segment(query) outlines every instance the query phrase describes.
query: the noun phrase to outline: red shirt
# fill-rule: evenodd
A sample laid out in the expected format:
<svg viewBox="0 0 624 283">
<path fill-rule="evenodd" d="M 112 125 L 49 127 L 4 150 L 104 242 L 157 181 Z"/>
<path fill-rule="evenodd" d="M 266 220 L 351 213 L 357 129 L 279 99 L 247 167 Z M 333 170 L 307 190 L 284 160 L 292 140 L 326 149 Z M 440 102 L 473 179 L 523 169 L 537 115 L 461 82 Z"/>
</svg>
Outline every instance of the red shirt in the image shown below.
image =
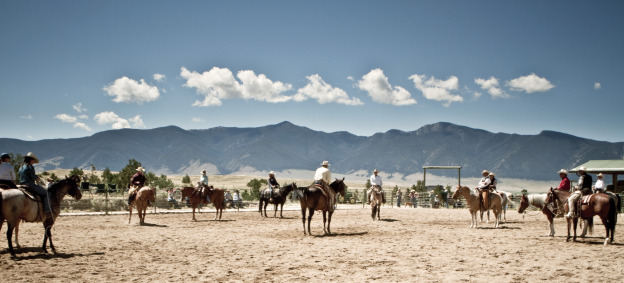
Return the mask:
<svg viewBox="0 0 624 283">
<path fill-rule="evenodd" d="M 566 191 L 570 191 L 570 181 L 567 176 L 565 176 L 560 183 L 559 187 L 557 189 L 563 190 Z"/>
</svg>

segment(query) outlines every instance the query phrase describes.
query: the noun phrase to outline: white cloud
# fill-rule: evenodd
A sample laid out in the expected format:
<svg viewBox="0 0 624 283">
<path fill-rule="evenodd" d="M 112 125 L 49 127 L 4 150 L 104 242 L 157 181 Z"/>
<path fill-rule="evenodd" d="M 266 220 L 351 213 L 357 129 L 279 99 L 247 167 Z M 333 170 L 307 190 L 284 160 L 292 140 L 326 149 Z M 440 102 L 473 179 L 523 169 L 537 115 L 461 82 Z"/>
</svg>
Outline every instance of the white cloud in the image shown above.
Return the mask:
<svg viewBox="0 0 624 283">
<path fill-rule="evenodd" d="M 78 117 L 66 114 L 57 114 L 57 115 L 53 117 L 65 123 L 69 123 L 73 124 L 73 127 L 83 129 L 87 131 L 91 131 L 90 127 L 88 127 L 84 122 L 78 121 L 81 119 L 88 119 L 88 116 L 84 115 L 82 115 L 78 116 Z"/>
<path fill-rule="evenodd" d="M 342 89 L 333 87 L 325 82 L 318 73 L 305 77 L 309 80 L 307 85 L 299 89 L 293 98 L 296 101 L 303 101 L 309 98 L 316 100 L 319 104 L 336 103 L 348 105 L 362 105 L 363 103 L 357 98 L 350 98 L 348 94 Z"/>
<path fill-rule="evenodd" d="M 162 74 L 157 73 L 153 75 L 153 79 L 158 82 L 161 82 L 165 80 L 166 78 L 166 76 Z"/>
<path fill-rule="evenodd" d="M 28 115 L 20 116 L 20 118 L 25 119 L 33 119 L 33 116 L 29 114 Z"/>
<path fill-rule="evenodd" d="M 416 89 L 420 90 L 425 98 L 429 100 L 442 101 L 444 106 L 448 107 L 453 102 L 463 102 L 463 98 L 460 95 L 452 94 L 453 91 L 457 91 L 459 87 L 458 79 L 456 76 L 452 76 L 445 80 L 439 80 L 432 76 L 428 78 L 424 75 L 415 74 L 409 77 L 414 83 Z"/>
<path fill-rule="evenodd" d="M 499 83 L 498 79 L 492 76 L 490 78 L 486 80 L 486 79 L 479 78 L 475 79 L 475 84 L 476 82 L 479 86 L 480 84 L 481 89 L 485 90 L 490 94 L 492 98 L 508 98 L 511 96 L 508 94 L 499 87 Z"/>
<path fill-rule="evenodd" d="M 76 104 L 72 106 L 74 110 L 78 112 L 79 113 L 85 112 L 88 110 L 82 107 L 82 103 L 80 102 Z"/>
<path fill-rule="evenodd" d="M 113 129 L 131 128 L 146 128 L 140 115 L 134 117 L 129 119 L 125 119 L 120 117 L 115 113 L 110 111 L 106 111 L 95 115 L 94 119 L 97 123 L 101 125 L 110 124 Z"/>
<path fill-rule="evenodd" d="M 595 82 L 594 85 L 594 89 L 597 90 L 601 89 L 601 83 L 597 82 Z"/>
<path fill-rule="evenodd" d="M 192 120 L 192 122 L 203 122 L 204 120 L 204 119 L 197 117 L 193 117 Z"/>
<path fill-rule="evenodd" d="M 103 88 L 107 95 L 116 97 L 112 100 L 117 103 L 123 102 L 128 103 L 136 103 L 141 104 L 145 102 L 155 101 L 159 98 L 160 92 L 158 88 L 154 86 L 151 86 L 142 79 L 138 82 L 129 78 L 124 76 L 124 77 L 117 79 L 111 84 Z"/>
<path fill-rule="evenodd" d="M 523 91 L 527 93 L 540 92 L 545 92 L 555 87 L 554 85 L 550 83 L 547 79 L 540 77 L 533 73 L 532 74 L 525 76 L 517 78 L 507 82 L 507 85 L 514 91 Z"/>
<path fill-rule="evenodd" d="M 220 106 L 223 99 L 250 99 L 267 102 L 276 103 L 289 101 L 293 97 L 282 95 L 282 93 L 291 89 L 292 85 L 279 82 L 274 82 L 267 78 L 264 74 L 256 75 L 253 71 L 249 70 L 239 71 L 236 76 L 241 82 L 237 81 L 230 69 L 214 67 L 209 71 L 202 73 L 188 70 L 182 66 L 180 76 L 188 81 L 183 85 L 190 88 L 195 88 L 197 93 L 204 96 L 203 102 L 198 100 L 193 103 L 193 106 Z"/>
<path fill-rule="evenodd" d="M 372 100 L 378 103 L 395 105 L 399 106 L 415 104 L 418 102 L 415 99 L 411 98 L 411 94 L 405 89 L 398 86 L 392 87 L 381 69 L 377 68 L 372 70 L 367 74 L 362 77 L 362 79 L 357 82 L 357 86 L 362 90 L 367 91 Z"/>
</svg>

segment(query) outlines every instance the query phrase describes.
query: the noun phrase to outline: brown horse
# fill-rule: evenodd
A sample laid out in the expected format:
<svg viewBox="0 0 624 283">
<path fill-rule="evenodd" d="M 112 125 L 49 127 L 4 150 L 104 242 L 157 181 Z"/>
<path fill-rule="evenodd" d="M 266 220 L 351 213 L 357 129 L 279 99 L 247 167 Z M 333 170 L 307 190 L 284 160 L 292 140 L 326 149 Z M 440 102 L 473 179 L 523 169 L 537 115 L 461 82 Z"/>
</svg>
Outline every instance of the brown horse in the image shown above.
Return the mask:
<svg viewBox="0 0 624 283">
<path fill-rule="evenodd" d="M 601 219 L 606 230 L 606 236 L 604 245 L 607 245 L 614 240 L 614 233 L 617 220 L 617 211 L 615 201 L 613 198 L 606 194 L 602 193 L 592 194 L 588 204 L 581 204 L 580 215 L 581 218 L 587 220 L 590 233 L 593 228 L 593 216 L 598 215 Z M 548 193 L 546 199 L 547 204 L 552 203 L 556 208 L 558 204 L 557 200 L 563 204 L 564 210 L 567 213 L 569 209 L 567 199 L 571 196 L 571 192 L 551 188 Z M 568 231 L 566 242 L 570 240 L 570 233 L 571 225 L 572 223 L 574 232 L 573 241 L 576 241 L 576 233 L 578 218 L 566 218 L 567 221 Z"/>
<path fill-rule="evenodd" d="M 477 214 L 480 210 L 480 205 L 479 196 L 472 190 L 466 186 L 462 186 L 458 185 L 455 191 L 452 196 L 453 199 L 457 199 L 460 195 L 464 197 L 469 207 L 469 211 L 471 215 L 471 223 L 470 228 L 477 228 L 477 223 L 478 221 Z"/>
<path fill-rule="evenodd" d="M 324 233 L 327 235 L 331 234 L 330 230 L 331 218 L 334 210 L 328 210 L 327 206 L 328 200 L 327 198 L 320 188 L 313 185 L 305 188 L 298 188 L 298 190 L 302 190 L 301 193 L 300 201 L 304 234 L 306 236 L 306 228 L 305 224 L 306 214 L 306 208 L 309 212 L 307 234 L 312 235 L 310 231 L 310 223 L 315 210 L 323 211 L 323 223 Z M 330 189 L 344 197 L 345 193 L 345 189 L 344 178 L 341 180 L 337 179 L 329 185 Z M 327 218 L 327 212 L 329 213 Z"/>
<path fill-rule="evenodd" d="M 0 193 L 0 228 L 6 218 L 8 228 L 7 233 L 7 238 L 10 252 L 13 257 L 15 256 L 11 238 L 14 229 L 18 224 L 20 220 L 31 222 L 43 222 L 44 228 L 44 239 L 42 249 L 44 253 L 47 253 L 46 245 L 48 240 L 52 251 L 56 253 L 53 243 L 51 229 L 60 212 L 60 203 L 65 196 L 69 194 L 77 200 L 81 200 L 82 194 L 78 186 L 80 178 L 72 175 L 71 177 L 63 179 L 51 186 L 48 190 L 50 197 L 50 205 L 52 209 L 53 218 L 42 221 L 43 217 L 43 208 L 41 202 L 33 200 L 20 190 L 14 189 L 2 190 Z"/>
<path fill-rule="evenodd" d="M 273 197 L 273 201 L 271 203 L 270 192 L 268 188 L 261 192 L 259 198 L 259 211 L 261 216 L 268 217 L 266 213 L 266 209 L 269 203 L 274 204 L 274 218 L 276 218 L 277 209 L 280 204 L 280 218 L 283 218 L 282 211 L 283 213 L 283 207 L 287 198 L 288 194 L 292 191 L 297 188 L 296 183 L 293 183 L 284 187 L 279 188 L 279 192 L 275 193 Z M 264 209 L 264 215 L 262 214 Z"/>
<path fill-rule="evenodd" d="M 546 200 L 547 194 L 532 194 L 530 195 L 522 195 L 520 205 L 518 211 L 520 213 L 524 213 L 527 208 L 532 205 L 542 210 L 541 211 L 546 217 L 549 222 L 550 232 L 549 236 L 554 238 L 555 233 L 553 221 L 555 217 L 555 213 L 551 209 L 552 206 L 546 206 Z"/>
<path fill-rule="evenodd" d="M 192 220 L 196 222 L 195 213 L 195 209 L 197 209 L 200 204 L 207 204 L 209 203 L 206 199 L 206 194 L 210 199 L 210 204 L 212 202 L 216 210 L 215 220 L 221 220 L 222 213 L 225 206 L 224 201 L 224 192 L 222 189 L 214 188 L 211 185 L 209 190 L 206 185 L 200 190 L 194 187 L 184 187 L 180 189 L 182 196 L 182 202 L 187 196 L 192 208 Z"/>
<path fill-rule="evenodd" d="M 137 212 L 139 216 L 140 222 L 139 224 L 142 225 L 145 223 L 145 218 L 146 212 L 148 205 L 148 201 L 154 203 L 155 203 L 155 190 L 157 189 L 145 186 L 137 191 L 135 199 L 129 204 L 129 225 L 131 220 L 132 210 L 133 206 L 136 206 Z"/>
<path fill-rule="evenodd" d="M 382 195 L 382 191 L 376 186 L 374 186 L 371 191 L 370 197 L 370 201 L 372 212 L 371 216 L 373 220 L 380 220 L 380 208 L 382 204 L 383 197 Z"/>
<path fill-rule="evenodd" d="M 20 219 L 18 219 L 14 228 L 14 239 L 15 246 L 16 248 L 20 248 L 20 245 L 18 239 L 19 229 Z M 13 189 L 7 185 L 1 184 L 0 185 L 0 195 L 4 190 Z M 4 222 L 2 221 L 0 221 L 0 231 L 2 227 L 2 226 Z"/>
</svg>

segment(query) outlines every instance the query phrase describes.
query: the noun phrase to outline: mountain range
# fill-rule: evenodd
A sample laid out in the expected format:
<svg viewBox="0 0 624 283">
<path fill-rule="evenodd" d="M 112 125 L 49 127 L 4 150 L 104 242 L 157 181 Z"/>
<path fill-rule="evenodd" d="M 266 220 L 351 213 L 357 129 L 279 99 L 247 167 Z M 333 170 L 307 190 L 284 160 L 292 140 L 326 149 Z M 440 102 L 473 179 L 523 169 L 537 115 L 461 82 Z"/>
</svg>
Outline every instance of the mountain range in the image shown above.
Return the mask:
<svg viewBox="0 0 624 283">
<path fill-rule="evenodd" d="M 90 169 L 92 164 L 99 169 L 108 168 L 113 171 L 118 171 L 128 164 L 128 159 L 135 159 L 150 171 L 159 174 L 184 174 L 197 175 L 204 168 L 211 174 L 227 174 L 264 171 L 280 171 L 293 169 L 315 170 L 324 159 L 331 163 L 332 172 L 349 174 L 362 170 L 369 172 L 376 168 L 382 172 L 408 175 L 423 171 L 422 166 L 462 166 L 462 175 L 479 176 L 482 170 L 487 169 L 496 172 L 498 178 L 516 178 L 538 180 L 552 180 L 557 178 L 556 172 L 562 168 L 572 168 L 592 159 L 624 159 L 624 142 L 614 143 L 587 139 L 552 131 L 543 131 L 536 135 L 522 135 L 490 132 L 444 122 L 426 125 L 414 131 L 391 130 L 369 136 L 357 136 L 345 131 L 328 133 L 314 130 L 287 122 L 252 128 L 217 127 L 208 129 L 186 130 L 173 126 L 150 129 L 124 129 L 104 131 L 87 137 L 66 139 L 52 139 L 33 141 L 5 138 L 0 138 L 0 151 L 18 153 L 34 152 L 40 158 L 39 171 L 62 168 L 73 168 Z M 435 174 L 453 176 L 457 172 L 450 170 L 440 170 Z"/>
</svg>

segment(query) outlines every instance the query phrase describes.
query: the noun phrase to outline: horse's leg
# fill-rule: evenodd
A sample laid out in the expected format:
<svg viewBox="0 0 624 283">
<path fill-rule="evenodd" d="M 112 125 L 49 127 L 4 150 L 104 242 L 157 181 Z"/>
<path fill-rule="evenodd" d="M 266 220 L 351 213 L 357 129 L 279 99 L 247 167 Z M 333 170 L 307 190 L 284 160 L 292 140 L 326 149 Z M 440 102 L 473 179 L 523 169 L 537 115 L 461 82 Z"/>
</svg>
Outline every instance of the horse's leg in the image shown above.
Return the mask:
<svg viewBox="0 0 624 283">
<path fill-rule="evenodd" d="M 555 233 L 554 226 L 554 220 L 553 215 L 546 215 L 549 222 L 550 229 L 550 233 L 549 235 L 550 237 L 554 237 Z"/>
<path fill-rule="evenodd" d="M 582 219 L 580 220 L 580 224 L 583 228 L 582 232 L 580 236 L 582 238 L 586 237 L 586 236 L 588 229 L 588 225 L 586 220 Z"/>
<path fill-rule="evenodd" d="M 376 212 L 376 207 L 373 203 L 373 205 L 371 205 L 371 214 L 372 220 L 375 220 Z"/>
<path fill-rule="evenodd" d="M 20 248 L 19 239 L 18 241 L 19 237 L 18 235 L 19 233 L 19 227 L 20 221 L 18 218 L 15 228 L 15 244 L 17 248 Z"/>
<path fill-rule="evenodd" d="M 303 226 L 303 230 L 305 236 L 306 234 L 305 220 L 306 216 L 306 209 L 302 204 L 301 208 L 302 220 Z M 300 202 L 302 202 L 301 200 Z"/>
<path fill-rule="evenodd" d="M 283 201 L 280 205 L 280 218 L 283 218 L 283 208 L 285 200 L 284 199 L 284 203 Z"/>
<path fill-rule="evenodd" d="M 10 253 L 12 257 L 15 257 L 16 255 L 13 248 L 12 239 L 12 235 L 14 227 L 15 226 L 11 224 L 7 218 L 7 236 L 8 246 Z"/>
<path fill-rule="evenodd" d="M 380 209 L 381 205 L 380 202 L 377 206 L 377 220 L 380 220 Z"/>
<path fill-rule="evenodd" d="M 568 242 L 570 240 L 571 236 L 571 225 L 572 219 L 566 217 L 567 223 L 567 231 L 568 233 L 565 241 Z"/>
<path fill-rule="evenodd" d="M 331 235 L 331 231 L 330 228 L 331 224 L 331 220 L 333 213 L 333 211 L 329 211 L 328 214 L 328 220 L 327 231 L 329 235 Z"/>
<path fill-rule="evenodd" d="M 262 208 L 263 202 L 261 195 L 260 198 L 258 206 L 260 215 L 263 216 Z"/>
<path fill-rule="evenodd" d="M 52 252 L 56 254 L 56 252 L 55 248 L 53 244 L 51 230 L 52 226 L 50 226 L 46 228 L 46 235 L 49 241 L 50 247 L 52 251 Z M 45 250 L 45 240 L 44 242 L 44 252 Z"/>
<path fill-rule="evenodd" d="M 274 205 L 274 218 L 276 218 L 277 211 L 278 207 L 278 203 L 276 202 Z"/>
<path fill-rule="evenodd" d="M 220 221 L 222 217 L 223 207 L 219 209 L 219 221 Z"/>
<path fill-rule="evenodd" d="M 327 235 L 328 234 L 326 226 L 327 218 L 327 212 L 325 211 L 322 212 L 323 216 L 323 230 L 325 235 Z"/>
<path fill-rule="evenodd" d="M 308 211 L 308 228 L 307 226 L 308 230 L 308 235 L 311 235 L 311 231 L 310 226 L 311 220 L 313 216 L 314 212 L 314 208 L 309 208 Z"/>
<path fill-rule="evenodd" d="M 129 217 L 128 224 L 132 223 L 131 222 L 132 209 L 132 205 L 130 203 L 129 208 Z"/>
<path fill-rule="evenodd" d="M 192 221 L 196 221 L 195 214 L 195 206 L 192 206 Z"/>
<path fill-rule="evenodd" d="M 573 242 L 576 242 L 577 232 L 576 234 L 577 230 L 578 218 L 574 218 L 573 223 L 573 230 L 574 234 L 573 238 Z"/>
<path fill-rule="evenodd" d="M 606 231 L 605 242 L 604 240 L 604 245 L 608 245 L 610 241 L 609 232 L 610 234 L 610 227 L 609 222 L 607 218 L 607 217 L 600 216 L 601 219 Z"/>
</svg>

